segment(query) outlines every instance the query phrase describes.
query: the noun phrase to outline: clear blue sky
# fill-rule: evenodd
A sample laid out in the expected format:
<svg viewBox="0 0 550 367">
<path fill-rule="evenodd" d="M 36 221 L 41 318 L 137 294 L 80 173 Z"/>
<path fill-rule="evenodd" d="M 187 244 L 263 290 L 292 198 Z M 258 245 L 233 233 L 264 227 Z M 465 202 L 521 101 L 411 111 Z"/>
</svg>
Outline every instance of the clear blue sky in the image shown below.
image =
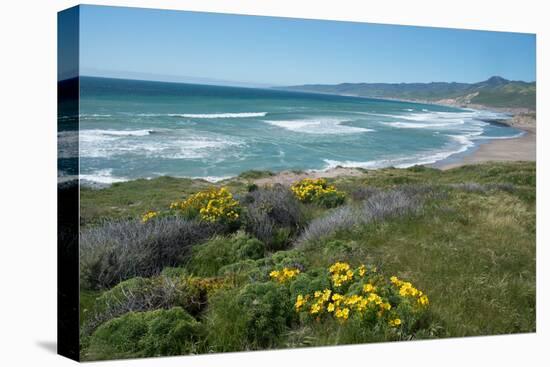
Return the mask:
<svg viewBox="0 0 550 367">
<path fill-rule="evenodd" d="M 211 80 L 248 82 L 257 84 L 286 85 L 313 83 L 371 82 L 419 82 L 442 81 L 475 82 L 497 75 L 514 80 L 535 81 L 535 35 L 525 34 L 328 21 L 249 16 L 114 7 L 82 6 L 80 22 L 80 73 L 84 75 L 96 75 L 151 79 L 173 76 Z"/>
</svg>

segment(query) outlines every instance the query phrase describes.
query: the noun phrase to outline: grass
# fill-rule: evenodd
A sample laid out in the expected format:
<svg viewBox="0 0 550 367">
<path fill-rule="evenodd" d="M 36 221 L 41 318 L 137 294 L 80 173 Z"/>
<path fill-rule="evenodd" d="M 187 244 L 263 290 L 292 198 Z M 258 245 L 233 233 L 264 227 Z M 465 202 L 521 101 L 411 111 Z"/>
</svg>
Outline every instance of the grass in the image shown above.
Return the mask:
<svg viewBox="0 0 550 367">
<path fill-rule="evenodd" d="M 212 184 L 203 180 L 196 180 L 164 176 L 150 180 L 142 179 L 114 184 L 107 188 L 99 190 L 85 187 L 81 188 L 80 197 L 80 205 L 81 223 L 87 225 L 100 223 L 104 219 L 126 219 L 139 217 L 148 210 L 156 210 L 168 208 L 171 202 L 211 186 Z M 223 185 L 228 187 L 233 191 L 244 191 L 246 185 L 236 180 Z"/>
<path fill-rule="evenodd" d="M 102 292 L 90 290 L 82 289 L 80 291 L 80 296 L 79 319 L 81 326 L 87 322 L 94 313 L 95 302 L 96 298 L 100 296 Z"/>
<path fill-rule="evenodd" d="M 535 227 L 534 207 L 512 194 L 500 192 L 486 194 L 468 193 L 451 191 L 444 203 L 433 202 L 419 215 L 366 225 L 357 230 L 340 232 L 322 242 L 311 245 L 306 251 L 313 266 L 328 265 L 319 248 L 331 240 L 353 242 L 353 260 L 379 264 L 383 272 L 405 278 L 429 292 L 433 312 L 442 321 L 449 336 L 470 336 L 535 331 Z"/>
<path fill-rule="evenodd" d="M 405 339 L 409 338 L 454 337 L 526 332 L 534 332 L 536 327 L 535 289 L 536 285 L 536 178 L 535 163 L 518 162 L 514 163 L 489 163 L 444 171 L 423 167 L 396 169 L 365 170 L 363 175 L 355 177 L 339 177 L 328 181 L 347 194 L 347 204 L 335 209 L 326 209 L 313 204 L 300 204 L 304 223 L 283 252 L 265 252 L 265 258 L 234 259 L 239 263 L 226 265 L 225 270 L 206 274 L 223 278 L 229 269 L 244 269 L 233 288 L 219 291 L 205 309 L 194 317 L 209 330 L 233 330 L 219 335 L 206 334 L 195 352 L 291 347 Z M 281 264 L 290 264 L 312 274 L 318 269 L 325 268 L 336 261 L 346 261 L 355 266 L 364 263 L 376 265 L 385 276 L 396 275 L 411 282 L 428 294 L 430 299 L 430 312 L 419 332 L 411 336 L 390 335 L 373 330 L 367 333 L 351 323 L 346 327 L 334 322 L 303 324 L 292 311 L 275 308 L 274 295 L 280 291 L 263 285 L 269 279 L 268 272 Z M 169 178 L 119 183 L 103 190 L 84 189 L 81 202 L 85 225 L 94 227 L 104 220 L 139 217 L 145 210 L 166 208 L 171 201 L 211 185 L 203 181 Z M 102 293 L 84 290 L 81 296 L 81 320 L 86 320 L 94 310 L 94 300 Z M 240 177 L 220 183 L 244 200 L 247 185 Z M 267 341 L 250 336 L 270 328 L 277 331 L 277 338 Z M 355 214 L 336 229 L 333 220 L 324 220 L 333 216 L 336 220 L 348 210 Z M 277 325 L 270 325 L 271 313 L 291 317 Z M 195 269 L 183 262 L 179 265 L 184 272 L 199 276 L 202 269 Z M 303 236 L 311 225 L 318 226 L 316 236 Z M 239 310 L 239 318 L 230 311 Z M 251 329 L 249 325 L 260 325 L 258 329 Z M 362 221 L 358 214 L 370 219 Z M 236 303 L 236 295 L 243 298 Z M 249 301 L 252 295 L 258 301 Z"/>
</svg>

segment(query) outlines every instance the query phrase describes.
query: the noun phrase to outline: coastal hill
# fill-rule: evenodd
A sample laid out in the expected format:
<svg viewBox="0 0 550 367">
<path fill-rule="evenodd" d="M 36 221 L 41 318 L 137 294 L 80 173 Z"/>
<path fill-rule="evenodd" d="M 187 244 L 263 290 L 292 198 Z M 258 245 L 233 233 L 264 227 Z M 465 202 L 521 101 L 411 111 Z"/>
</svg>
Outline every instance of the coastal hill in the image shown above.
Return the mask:
<svg viewBox="0 0 550 367">
<path fill-rule="evenodd" d="M 473 106 L 477 105 L 490 107 L 527 110 L 524 112 L 534 112 L 536 108 L 536 82 L 512 81 L 498 76 L 494 76 L 484 81 L 476 83 L 441 82 L 421 83 L 344 83 L 333 85 L 314 84 L 283 87 L 279 89 L 309 92 L 334 94 L 363 97 L 408 100 L 412 101 L 437 103 L 461 106 Z"/>
</svg>

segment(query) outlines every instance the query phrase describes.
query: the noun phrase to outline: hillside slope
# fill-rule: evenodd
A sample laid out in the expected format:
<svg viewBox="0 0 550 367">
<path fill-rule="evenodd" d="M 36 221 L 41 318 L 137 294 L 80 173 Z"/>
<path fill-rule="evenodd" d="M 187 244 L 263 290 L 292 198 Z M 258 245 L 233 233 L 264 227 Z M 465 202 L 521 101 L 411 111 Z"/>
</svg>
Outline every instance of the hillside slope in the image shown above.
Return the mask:
<svg viewBox="0 0 550 367">
<path fill-rule="evenodd" d="M 536 82 L 511 81 L 498 76 L 494 76 L 485 81 L 474 83 L 439 82 L 425 83 L 345 83 L 334 85 L 315 84 L 283 87 L 282 89 L 309 92 L 337 94 L 376 98 L 384 98 L 436 102 L 460 105 L 476 104 L 493 107 L 506 108 L 521 108 L 533 111 L 536 109 Z"/>
</svg>

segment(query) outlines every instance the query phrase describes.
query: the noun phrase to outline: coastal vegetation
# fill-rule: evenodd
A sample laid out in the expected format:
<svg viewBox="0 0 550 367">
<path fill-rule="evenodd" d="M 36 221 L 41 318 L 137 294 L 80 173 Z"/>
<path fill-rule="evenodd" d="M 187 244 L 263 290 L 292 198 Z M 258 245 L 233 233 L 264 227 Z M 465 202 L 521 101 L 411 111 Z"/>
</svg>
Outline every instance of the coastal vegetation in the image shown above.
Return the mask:
<svg viewBox="0 0 550 367">
<path fill-rule="evenodd" d="M 437 82 L 427 83 L 345 83 L 334 85 L 323 85 L 317 84 L 285 87 L 284 89 L 309 92 L 351 95 L 363 97 L 396 99 L 407 100 L 436 102 L 444 102 L 457 105 L 480 105 L 501 108 L 522 108 L 532 111 L 536 109 L 536 82 L 512 81 L 498 76 L 494 76 L 484 81 L 476 83 Z"/>
<path fill-rule="evenodd" d="M 235 351 L 527 332 L 535 332 L 535 162 L 510 162 L 465 166 L 445 171 L 419 166 L 403 169 L 360 170 L 362 174 L 323 179 L 304 179 L 285 186 L 267 181 L 277 173 L 255 171 L 216 183 L 166 177 L 117 183 L 103 189 L 81 188 L 81 357 L 88 360 Z"/>
</svg>

